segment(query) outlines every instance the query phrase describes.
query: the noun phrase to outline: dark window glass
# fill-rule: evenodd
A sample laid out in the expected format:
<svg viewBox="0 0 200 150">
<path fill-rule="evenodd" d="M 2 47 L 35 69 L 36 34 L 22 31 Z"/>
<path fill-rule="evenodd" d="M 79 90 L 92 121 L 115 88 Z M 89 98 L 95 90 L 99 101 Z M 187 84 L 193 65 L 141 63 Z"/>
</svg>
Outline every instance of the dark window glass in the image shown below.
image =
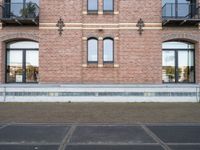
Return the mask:
<svg viewBox="0 0 200 150">
<path fill-rule="evenodd" d="M 88 41 L 88 62 L 98 62 L 98 40 L 94 38 L 90 38 Z"/>
<path fill-rule="evenodd" d="M 113 62 L 114 60 L 113 61 L 114 53 L 113 55 L 114 51 L 114 44 L 113 39 L 111 39 L 107 38 L 109 39 L 104 39 L 103 50 L 103 61 L 106 62 Z"/>
<path fill-rule="evenodd" d="M 106 11 L 114 11 L 114 1 L 112 0 L 104 0 L 103 3 L 103 10 Z"/>
<path fill-rule="evenodd" d="M 98 11 L 98 0 L 88 0 L 88 11 Z"/>
</svg>

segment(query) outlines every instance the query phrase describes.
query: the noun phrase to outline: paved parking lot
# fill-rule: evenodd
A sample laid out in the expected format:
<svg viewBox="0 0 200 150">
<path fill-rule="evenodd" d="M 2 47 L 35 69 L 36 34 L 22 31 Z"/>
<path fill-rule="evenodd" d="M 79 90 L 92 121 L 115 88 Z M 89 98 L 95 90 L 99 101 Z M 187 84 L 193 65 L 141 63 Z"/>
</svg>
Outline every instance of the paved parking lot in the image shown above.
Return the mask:
<svg viewBox="0 0 200 150">
<path fill-rule="evenodd" d="M 200 124 L 135 124 L 131 125 L 115 124 L 2 124 L 0 127 L 0 150 L 200 150 Z"/>
</svg>

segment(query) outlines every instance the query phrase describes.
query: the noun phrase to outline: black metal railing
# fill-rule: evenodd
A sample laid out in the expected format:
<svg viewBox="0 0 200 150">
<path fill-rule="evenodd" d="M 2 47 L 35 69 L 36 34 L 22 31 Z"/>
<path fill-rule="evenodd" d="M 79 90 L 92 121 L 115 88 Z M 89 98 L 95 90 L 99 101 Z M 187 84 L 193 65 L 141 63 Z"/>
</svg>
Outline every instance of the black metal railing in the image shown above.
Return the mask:
<svg viewBox="0 0 200 150">
<path fill-rule="evenodd" d="M 28 3 L 4 3 L 2 7 L 2 18 L 8 19 L 11 18 L 19 18 L 24 19 L 28 18 L 32 19 L 30 18 L 35 18 L 39 17 L 39 6 L 35 3 L 30 2 Z"/>
<path fill-rule="evenodd" d="M 165 18 L 184 19 L 200 19 L 199 6 L 197 4 L 181 3 L 166 3 L 162 8 L 162 16 L 165 20 Z"/>
</svg>

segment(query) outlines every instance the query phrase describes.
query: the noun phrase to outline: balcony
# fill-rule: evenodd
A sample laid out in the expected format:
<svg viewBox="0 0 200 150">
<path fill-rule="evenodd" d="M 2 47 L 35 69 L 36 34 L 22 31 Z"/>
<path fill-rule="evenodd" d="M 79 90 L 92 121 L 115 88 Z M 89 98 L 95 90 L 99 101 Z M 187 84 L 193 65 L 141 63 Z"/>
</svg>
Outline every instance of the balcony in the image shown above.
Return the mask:
<svg viewBox="0 0 200 150">
<path fill-rule="evenodd" d="M 183 3 L 166 3 L 162 8 L 162 22 L 163 26 L 198 26 L 199 22 L 200 22 L 200 8 L 197 4 Z"/>
<path fill-rule="evenodd" d="M 3 4 L 5 5 L 1 6 L 2 12 L 0 18 L 0 19 L 4 26 L 5 25 L 22 25 L 33 26 L 37 26 L 39 23 L 39 8 L 37 4 L 35 3 L 30 2 L 28 3 L 5 3 Z"/>
</svg>

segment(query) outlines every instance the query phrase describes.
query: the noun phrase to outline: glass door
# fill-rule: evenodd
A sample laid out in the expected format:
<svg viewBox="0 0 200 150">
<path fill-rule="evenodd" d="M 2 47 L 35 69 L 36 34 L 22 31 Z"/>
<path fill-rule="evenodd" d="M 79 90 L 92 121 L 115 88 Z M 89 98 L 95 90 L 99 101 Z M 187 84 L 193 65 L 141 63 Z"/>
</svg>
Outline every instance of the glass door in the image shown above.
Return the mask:
<svg viewBox="0 0 200 150">
<path fill-rule="evenodd" d="M 178 82 L 182 83 L 186 82 L 186 83 L 190 82 L 194 82 L 194 76 L 195 72 L 194 63 L 194 52 L 192 51 L 180 51 L 176 52 L 178 53 L 178 62 L 177 66 L 178 70 L 177 68 L 178 73 L 177 71 L 178 77 Z"/>
<path fill-rule="evenodd" d="M 22 50 L 18 50 L 12 51 L 14 50 L 11 50 L 7 51 L 7 82 L 12 83 L 22 83 L 23 81 L 23 70 L 24 72 L 23 67 L 23 52 Z"/>
<path fill-rule="evenodd" d="M 194 83 L 195 81 L 195 72 L 194 55 L 194 51 L 192 50 L 166 50 L 164 51 L 163 52 L 163 56 L 162 78 L 164 83 Z"/>
<path fill-rule="evenodd" d="M 6 57 L 7 61 L 6 62 L 6 82 L 9 83 L 36 83 L 38 82 L 39 66 L 39 45 L 37 42 L 29 41 L 20 41 L 16 42 L 11 42 L 6 45 L 6 52 L 7 50 Z"/>
<path fill-rule="evenodd" d="M 163 82 L 170 83 L 175 83 L 175 51 L 163 51 L 163 57 L 162 55 L 163 61 L 162 60 L 163 65 L 162 74 L 163 75 L 162 79 L 163 77 Z"/>
<path fill-rule="evenodd" d="M 38 82 L 39 65 L 39 55 L 38 51 L 31 50 L 27 50 L 29 51 L 26 51 L 26 81 L 27 83 L 31 83 Z"/>
<path fill-rule="evenodd" d="M 39 54 L 37 50 L 11 50 L 7 51 L 7 80 L 5 80 L 9 83 L 36 83 L 38 82 L 39 64 Z"/>
<path fill-rule="evenodd" d="M 195 45 L 191 43 L 187 42 L 175 41 L 171 41 L 167 42 L 164 42 L 162 45 L 163 50 L 162 67 L 162 79 L 163 83 L 195 83 Z"/>
</svg>

